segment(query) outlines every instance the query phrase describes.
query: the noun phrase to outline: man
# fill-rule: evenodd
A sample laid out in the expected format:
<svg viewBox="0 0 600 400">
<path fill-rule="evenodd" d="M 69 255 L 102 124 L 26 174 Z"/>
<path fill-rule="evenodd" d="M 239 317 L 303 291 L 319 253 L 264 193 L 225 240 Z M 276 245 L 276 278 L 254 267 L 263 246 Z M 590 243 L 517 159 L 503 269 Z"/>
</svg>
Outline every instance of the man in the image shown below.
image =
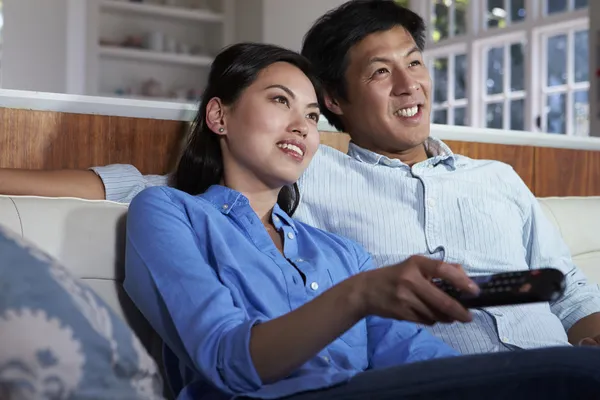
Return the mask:
<svg viewBox="0 0 600 400">
<path fill-rule="evenodd" d="M 300 182 L 302 200 L 295 217 L 314 226 L 349 237 L 363 244 L 372 254 L 378 265 L 392 265 L 417 254 L 461 265 L 471 275 L 550 267 L 561 269 L 567 277 L 566 295 L 557 302 L 475 310 L 470 324 L 433 325 L 430 331 L 464 354 L 495 352 L 542 347 L 600 343 L 600 290 L 588 282 L 571 260 L 568 249 L 556 231 L 544 217 L 534 197 L 511 167 L 498 162 L 474 160 L 455 154 L 442 142 L 430 137 L 431 79 L 422 57 L 426 28 L 420 17 L 390 1 L 358 1 L 348 2 L 319 19 L 305 37 L 302 53 L 313 62 L 327 89 L 323 113 L 336 128 L 349 133 L 353 140 L 347 155 L 323 146 Z M 167 184 L 165 177 L 143 176 L 133 166 L 114 165 L 94 168 L 97 175 L 83 171 L 28 172 L 4 171 L 5 183 L 11 178 L 21 186 L 35 183 L 35 192 L 10 190 L 14 194 L 68 195 L 128 202 L 146 186 Z"/>
</svg>

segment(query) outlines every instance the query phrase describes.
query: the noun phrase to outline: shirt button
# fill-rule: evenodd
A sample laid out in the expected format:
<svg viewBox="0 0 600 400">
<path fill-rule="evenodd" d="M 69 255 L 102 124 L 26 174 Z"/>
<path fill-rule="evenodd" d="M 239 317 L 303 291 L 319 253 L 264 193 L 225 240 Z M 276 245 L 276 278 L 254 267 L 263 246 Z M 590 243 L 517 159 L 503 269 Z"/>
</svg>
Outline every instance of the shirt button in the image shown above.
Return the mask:
<svg viewBox="0 0 600 400">
<path fill-rule="evenodd" d="M 393 163 L 388 159 L 384 159 L 383 161 L 384 165 L 389 166 Z"/>
<path fill-rule="evenodd" d="M 300 258 L 295 260 L 296 263 L 300 263 L 304 261 L 304 260 Z"/>
<path fill-rule="evenodd" d="M 272 217 L 274 218 L 272 218 L 274 222 L 279 222 L 279 217 L 275 216 Z"/>
<path fill-rule="evenodd" d="M 435 201 L 432 199 L 428 199 L 427 201 L 427 205 L 430 207 L 434 207 L 435 205 Z"/>
<path fill-rule="evenodd" d="M 287 235 L 288 238 L 290 239 L 294 239 L 295 236 L 294 235 L 292 232 L 289 232 Z"/>
<path fill-rule="evenodd" d="M 313 282 L 310 284 L 310 288 L 315 291 L 318 290 L 319 286 L 317 282 Z"/>
<path fill-rule="evenodd" d="M 228 204 L 225 204 L 221 207 L 225 210 L 229 208 Z"/>
<path fill-rule="evenodd" d="M 428 164 L 427 168 L 431 169 L 435 166 L 433 164 Z"/>
<path fill-rule="evenodd" d="M 509 340 L 509 338 L 507 337 L 502 337 L 501 340 L 503 342 L 508 342 Z"/>
<path fill-rule="evenodd" d="M 327 363 L 329 363 L 330 359 L 328 358 L 330 357 L 324 356 L 321 358 Z"/>
</svg>

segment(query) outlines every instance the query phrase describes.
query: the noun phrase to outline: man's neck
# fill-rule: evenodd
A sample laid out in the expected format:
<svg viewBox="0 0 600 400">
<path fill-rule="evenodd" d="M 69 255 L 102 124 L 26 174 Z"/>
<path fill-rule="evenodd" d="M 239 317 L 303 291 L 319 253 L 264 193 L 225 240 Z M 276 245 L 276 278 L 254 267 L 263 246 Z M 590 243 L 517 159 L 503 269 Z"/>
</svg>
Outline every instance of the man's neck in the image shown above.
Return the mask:
<svg viewBox="0 0 600 400">
<path fill-rule="evenodd" d="M 359 146 L 392 159 L 397 159 L 407 165 L 412 167 L 413 165 L 426 160 L 431 157 L 430 156 L 427 151 L 424 144 L 422 144 L 413 148 L 405 150 L 392 152 L 377 149 L 357 144 Z"/>
</svg>

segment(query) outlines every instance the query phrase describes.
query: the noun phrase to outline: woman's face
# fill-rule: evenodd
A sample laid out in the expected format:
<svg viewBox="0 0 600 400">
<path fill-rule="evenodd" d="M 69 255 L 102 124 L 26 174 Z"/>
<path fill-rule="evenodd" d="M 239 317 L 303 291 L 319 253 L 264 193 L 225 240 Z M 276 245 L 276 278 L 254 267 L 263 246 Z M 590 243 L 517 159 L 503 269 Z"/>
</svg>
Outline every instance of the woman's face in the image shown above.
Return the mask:
<svg viewBox="0 0 600 400">
<path fill-rule="evenodd" d="M 320 113 L 318 108 L 317 97 L 312 83 L 300 69 L 288 63 L 278 62 L 262 70 L 255 81 L 244 91 L 233 106 L 223 107 L 222 125 L 211 127 L 215 132 L 224 136 L 221 145 L 223 155 L 225 184 L 238 190 L 275 189 L 296 182 L 311 160 L 318 147 L 319 137 L 317 126 Z M 207 120 L 213 108 L 209 105 L 207 112 Z M 224 132 L 218 132 L 221 126 Z"/>
</svg>

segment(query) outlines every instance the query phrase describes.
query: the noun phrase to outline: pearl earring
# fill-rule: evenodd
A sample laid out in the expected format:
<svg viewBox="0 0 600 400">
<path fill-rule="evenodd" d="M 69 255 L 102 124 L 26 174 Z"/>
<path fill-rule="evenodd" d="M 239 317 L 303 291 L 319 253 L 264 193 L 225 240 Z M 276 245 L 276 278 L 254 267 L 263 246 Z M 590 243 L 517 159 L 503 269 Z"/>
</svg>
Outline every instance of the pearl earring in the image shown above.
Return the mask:
<svg viewBox="0 0 600 400">
<path fill-rule="evenodd" d="M 224 128 L 220 127 L 222 128 L 220 128 L 217 130 L 221 133 L 224 132 Z"/>
</svg>

